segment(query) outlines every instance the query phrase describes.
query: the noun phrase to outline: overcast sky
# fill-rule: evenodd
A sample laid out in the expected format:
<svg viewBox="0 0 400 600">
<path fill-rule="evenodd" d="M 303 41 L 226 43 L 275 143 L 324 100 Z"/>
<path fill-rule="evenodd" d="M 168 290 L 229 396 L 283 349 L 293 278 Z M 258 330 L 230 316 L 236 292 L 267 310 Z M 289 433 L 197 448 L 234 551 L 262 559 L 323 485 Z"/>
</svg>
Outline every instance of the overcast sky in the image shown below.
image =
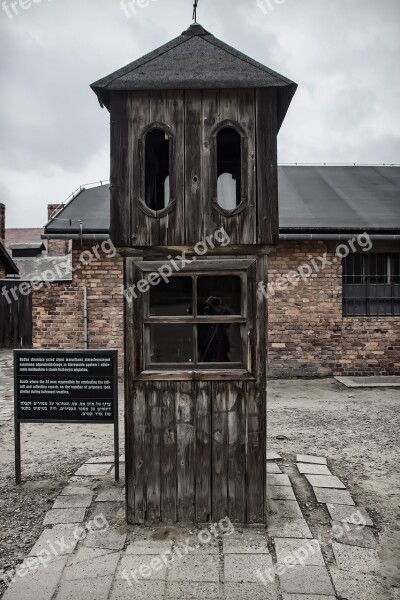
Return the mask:
<svg viewBox="0 0 400 600">
<path fill-rule="evenodd" d="M 179 35 L 191 22 L 193 0 L 133 0 L 138 9 L 128 17 L 121 8 L 119 0 L 18 0 L 14 11 L 6 0 L 6 10 L 0 10 L 1 99 L 0 126 L 0 201 L 7 205 L 7 227 L 40 227 L 46 222 L 46 204 L 63 202 L 79 185 L 109 178 L 109 113 L 101 108 L 88 85 Z M 299 87 L 279 136 L 279 163 L 400 163 L 400 72 L 400 0 L 265 0 L 264 10 L 257 6 L 256 0 L 199 0 L 198 20 L 211 33 L 298 83 Z"/>
</svg>

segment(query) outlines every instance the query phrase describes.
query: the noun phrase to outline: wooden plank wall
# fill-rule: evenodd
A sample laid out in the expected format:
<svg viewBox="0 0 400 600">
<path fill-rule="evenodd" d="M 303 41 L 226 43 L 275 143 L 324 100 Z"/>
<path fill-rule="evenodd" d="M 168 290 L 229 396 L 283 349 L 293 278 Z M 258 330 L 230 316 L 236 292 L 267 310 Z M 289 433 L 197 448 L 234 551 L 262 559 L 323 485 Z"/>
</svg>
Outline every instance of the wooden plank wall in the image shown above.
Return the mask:
<svg viewBox="0 0 400 600">
<path fill-rule="evenodd" d="M 11 303 L 7 301 L 6 294 L 0 294 L 0 348 L 4 349 L 23 348 L 32 348 L 32 293 L 22 295 L 18 290 L 18 286 L 22 283 L 27 283 L 20 280 L 13 281 L 9 280 L 0 280 L 0 286 L 1 290 L 5 289 L 8 293 Z M 18 299 L 16 301 L 9 290 L 14 289 Z"/>
<path fill-rule="evenodd" d="M 256 282 L 266 277 L 266 257 L 259 257 L 249 276 L 251 280 L 249 310 L 250 335 L 255 337 L 256 344 L 251 356 L 252 369 L 257 377 L 257 381 L 173 381 L 135 380 L 142 369 L 141 352 L 142 302 L 127 298 L 125 306 L 126 349 L 125 354 L 126 374 L 125 391 L 127 483 L 127 516 L 130 523 L 185 522 L 207 522 L 228 516 L 233 522 L 247 524 L 265 522 L 266 464 L 266 301 L 261 294 L 256 294 Z M 140 270 L 136 268 L 134 259 L 126 258 L 126 285 L 131 286 L 140 275 Z"/>
<path fill-rule="evenodd" d="M 256 166 L 257 178 L 257 244 L 276 244 L 279 240 L 278 192 L 277 155 L 277 97 L 275 88 L 256 89 L 256 116 L 257 162 Z"/>
<path fill-rule="evenodd" d="M 111 232 L 114 243 L 119 247 L 144 246 L 193 246 L 222 227 L 228 232 L 232 245 L 245 244 L 272 244 L 276 236 L 278 220 L 277 205 L 277 151 L 276 90 L 233 89 L 229 90 L 177 90 L 138 92 L 116 92 L 111 95 Z M 242 196 L 247 199 L 247 208 L 238 214 L 227 216 L 212 207 L 212 200 L 216 198 L 216 155 L 212 132 L 218 124 L 225 121 L 236 122 L 244 134 L 245 188 Z M 173 149 L 170 176 L 171 199 L 177 202 L 170 212 L 160 217 L 150 216 L 141 209 L 139 199 L 144 200 L 143 178 L 144 160 L 144 144 L 139 143 L 144 131 L 151 123 L 162 123 L 168 127 L 173 139 Z"/>
<path fill-rule="evenodd" d="M 253 382 L 135 382 L 133 393 L 128 399 L 130 420 L 128 426 L 132 432 L 129 437 L 127 452 L 128 468 L 128 519 L 130 523 L 185 522 L 207 522 L 228 516 L 235 523 L 264 523 L 265 498 L 265 396 Z"/>
<path fill-rule="evenodd" d="M 111 207 L 110 236 L 116 246 L 128 245 L 132 244 L 131 221 L 131 214 L 132 208 L 130 186 L 131 182 L 132 164 L 129 153 L 129 138 L 130 130 L 128 118 L 129 93 L 122 93 L 112 96 L 110 110 L 110 143 L 111 147 L 110 164 L 110 197 Z"/>
</svg>

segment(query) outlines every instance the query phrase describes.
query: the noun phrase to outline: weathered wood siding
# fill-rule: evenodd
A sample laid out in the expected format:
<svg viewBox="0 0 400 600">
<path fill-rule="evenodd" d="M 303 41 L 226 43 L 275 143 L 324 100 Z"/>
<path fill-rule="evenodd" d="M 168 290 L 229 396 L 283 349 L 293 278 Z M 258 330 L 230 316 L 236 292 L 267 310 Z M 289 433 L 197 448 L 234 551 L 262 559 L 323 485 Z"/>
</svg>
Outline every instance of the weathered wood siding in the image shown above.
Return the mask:
<svg viewBox="0 0 400 600">
<path fill-rule="evenodd" d="M 276 106 L 277 97 L 275 88 L 256 89 L 256 111 L 257 165 L 257 194 L 258 198 L 257 209 L 257 244 L 277 244 L 279 240 L 278 195 L 277 156 L 277 122 L 276 118 L 277 110 Z"/>
<path fill-rule="evenodd" d="M 128 92 L 112 93 L 110 107 L 111 121 L 111 237 L 117 247 L 193 246 L 223 226 L 229 235 L 232 245 L 271 244 L 276 242 L 278 229 L 276 143 L 277 130 L 276 109 L 276 90 L 235 89 L 231 90 L 207 90 Z M 170 166 L 170 189 L 172 209 L 162 216 L 150 216 L 144 205 L 144 137 L 147 127 L 157 123 L 165 125 L 168 129 L 172 146 Z M 216 206 L 216 150 L 215 137 L 218 124 L 237 124 L 242 137 L 243 182 L 241 198 L 243 203 L 239 210 L 228 216 Z"/>
<path fill-rule="evenodd" d="M 258 257 L 248 277 L 251 281 L 248 321 L 256 324 L 249 329 L 248 341 L 250 370 L 255 374 L 253 379 L 229 381 L 208 380 L 207 375 L 202 374 L 194 380 L 170 380 L 137 379 L 142 370 L 142 333 L 143 321 L 142 298 L 127 297 L 125 306 L 126 359 L 126 441 L 128 522 L 135 523 L 174 522 L 207 522 L 228 516 L 234 523 L 265 523 L 266 450 L 266 300 L 255 291 L 258 278 L 265 279 L 267 257 Z M 133 258 L 126 258 L 126 286 L 131 286 L 140 275 Z"/>
<path fill-rule="evenodd" d="M 26 282 L 19 280 L 0 280 L 0 287 L 2 291 L 0 295 L 0 348 L 32 348 L 32 296 L 31 292 L 22 294 L 19 289 L 19 285 L 30 286 L 30 282 Z"/>
<path fill-rule="evenodd" d="M 188 382 L 139 382 L 134 383 L 128 397 L 130 434 L 128 439 L 127 460 L 128 520 L 132 523 L 177 522 L 206 522 L 228 516 L 235 523 L 259 523 L 264 521 L 265 495 L 265 397 L 253 382 Z"/>
<path fill-rule="evenodd" d="M 111 99 L 111 237 L 125 257 L 125 288 L 137 283 L 142 274 L 131 254 L 137 249 L 137 256 L 152 258 L 183 248 L 191 255 L 194 246 L 223 227 L 231 240 L 228 246 L 209 253 L 222 257 L 214 262 L 223 271 L 223 255 L 241 265 L 240 255 L 249 257 L 246 326 L 242 328 L 242 337 L 246 336 L 245 369 L 231 370 L 162 372 L 144 371 L 143 354 L 143 298 L 126 297 L 125 302 L 125 353 L 127 512 L 130 523 L 179 522 L 206 522 L 228 516 L 234 523 L 265 523 L 266 464 L 266 300 L 257 290 L 257 281 L 265 281 L 267 270 L 265 253 L 278 237 L 276 91 L 272 89 L 113 92 Z M 145 134 L 152 126 L 163 128 L 170 141 L 170 206 L 154 214 L 145 204 L 144 163 Z M 240 203 L 230 215 L 217 204 L 217 134 L 221 127 L 234 127 L 240 135 L 242 147 L 242 183 Z M 198 256 L 195 269 L 202 269 Z"/>
</svg>

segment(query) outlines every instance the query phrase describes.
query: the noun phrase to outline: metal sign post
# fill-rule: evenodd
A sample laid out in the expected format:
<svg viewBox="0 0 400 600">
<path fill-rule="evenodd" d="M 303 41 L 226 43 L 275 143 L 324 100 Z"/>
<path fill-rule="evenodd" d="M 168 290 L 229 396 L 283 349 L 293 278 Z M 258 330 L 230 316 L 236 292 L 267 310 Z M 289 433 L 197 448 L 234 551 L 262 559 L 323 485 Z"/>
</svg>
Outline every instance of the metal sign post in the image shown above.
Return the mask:
<svg viewBox="0 0 400 600">
<path fill-rule="evenodd" d="M 99 350 L 14 350 L 14 420 L 15 442 L 15 479 L 17 485 L 21 483 L 21 454 L 20 427 L 21 423 L 67 423 L 114 424 L 115 481 L 119 481 L 119 440 L 117 351 Z"/>
</svg>

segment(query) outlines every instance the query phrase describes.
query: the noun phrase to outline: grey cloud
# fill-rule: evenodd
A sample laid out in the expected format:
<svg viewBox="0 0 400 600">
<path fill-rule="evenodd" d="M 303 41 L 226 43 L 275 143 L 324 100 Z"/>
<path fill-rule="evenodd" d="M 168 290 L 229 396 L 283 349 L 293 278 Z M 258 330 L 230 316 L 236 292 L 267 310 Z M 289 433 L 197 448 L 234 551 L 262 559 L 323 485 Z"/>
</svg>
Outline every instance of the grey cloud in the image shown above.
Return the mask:
<svg viewBox="0 0 400 600">
<path fill-rule="evenodd" d="M 108 112 L 100 108 L 89 84 L 180 34 L 191 21 L 192 0 L 149 0 L 148 8 L 140 8 L 128 18 L 121 9 L 119 0 L 41 0 L 11 20 L 0 10 L 0 78 L 2 89 L 0 100 L 0 162 L 2 173 L 0 192 L 8 195 L 10 219 L 14 226 L 41 225 L 44 219 L 44 206 L 47 201 L 61 200 L 88 177 L 93 180 L 109 177 L 107 160 L 109 128 Z M 281 162 L 399 162 L 400 142 L 398 108 L 400 89 L 398 74 L 398 59 L 400 47 L 400 3 L 396 0 L 308 0 L 269 0 L 273 10 L 264 15 L 254 0 L 199 0 L 199 21 L 215 35 L 298 82 L 300 86 L 280 135 L 279 154 Z"/>
</svg>

